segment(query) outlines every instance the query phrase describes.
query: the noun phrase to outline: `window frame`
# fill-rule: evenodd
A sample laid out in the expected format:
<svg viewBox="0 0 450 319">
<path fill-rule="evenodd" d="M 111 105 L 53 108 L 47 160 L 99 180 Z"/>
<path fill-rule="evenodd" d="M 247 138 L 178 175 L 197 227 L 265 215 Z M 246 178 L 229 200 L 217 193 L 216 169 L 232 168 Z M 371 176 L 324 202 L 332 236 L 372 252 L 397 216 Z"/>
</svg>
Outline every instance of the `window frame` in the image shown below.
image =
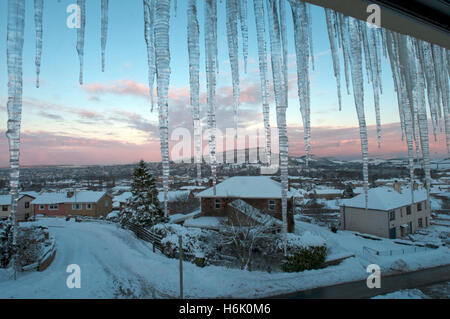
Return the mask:
<svg viewBox="0 0 450 319">
<path fill-rule="evenodd" d="M 92 203 L 87 203 L 85 204 L 86 206 L 86 210 L 92 210 L 93 206 L 92 208 Z"/>
<path fill-rule="evenodd" d="M 45 205 L 41 204 L 40 203 L 39 208 L 40 211 L 45 210 Z"/>
<path fill-rule="evenodd" d="M 418 226 L 419 228 L 423 228 L 423 219 L 422 218 L 418 218 Z"/>
<path fill-rule="evenodd" d="M 276 201 L 273 199 L 269 199 L 268 202 L 268 207 L 269 211 L 274 211 L 276 207 Z"/>
<path fill-rule="evenodd" d="M 73 203 L 72 206 L 72 210 L 77 211 L 81 211 L 82 209 L 82 204 L 80 203 Z M 79 208 L 76 208 L 76 206 L 79 206 Z"/>
<path fill-rule="evenodd" d="M 411 215 L 412 214 L 412 210 L 411 206 L 407 206 L 406 209 L 406 215 Z"/>
<path fill-rule="evenodd" d="M 3 212 L 7 212 L 9 209 L 9 205 L 2 205 L 2 210 Z"/>
<path fill-rule="evenodd" d="M 30 208 L 30 201 L 29 203 L 28 201 L 24 203 L 24 207 L 27 209 L 28 208 Z"/>
<path fill-rule="evenodd" d="M 48 210 L 55 211 L 59 210 L 59 204 L 49 204 L 48 206 Z"/>
<path fill-rule="evenodd" d="M 417 203 L 417 211 L 420 212 L 424 209 L 423 208 L 422 203 Z"/>
<path fill-rule="evenodd" d="M 395 209 L 394 211 L 390 211 L 389 214 L 389 221 L 393 221 L 397 219 L 396 218 Z"/>
<path fill-rule="evenodd" d="M 216 198 L 214 201 L 214 205 L 215 209 L 221 209 L 221 200 Z"/>
</svg>

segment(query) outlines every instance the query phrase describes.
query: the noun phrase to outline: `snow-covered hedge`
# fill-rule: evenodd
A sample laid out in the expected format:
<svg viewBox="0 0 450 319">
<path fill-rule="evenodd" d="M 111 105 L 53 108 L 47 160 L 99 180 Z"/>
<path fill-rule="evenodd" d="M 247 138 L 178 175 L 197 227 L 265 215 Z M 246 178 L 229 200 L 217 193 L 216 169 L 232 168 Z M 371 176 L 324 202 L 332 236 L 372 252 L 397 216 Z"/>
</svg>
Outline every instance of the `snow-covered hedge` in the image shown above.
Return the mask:
<svg viewBox="0 0 450 319">
<path fill-rule="evenodd" d="M 163 237 L 162 242 L 164 253 L 173 258 L 178 252 L 179 240 L 179 236 L 182 236 L 183 248 L 183 253 L 187 260 L 193 259 L 197 257 L 206 258 L 213 256 L 216 248 L 210 243 L 214 242 L 213 236 L 217 236 L 217 233 L 211 231 L 194 228 L 188 228 L 175 224 L 165 224 L 161 223 L 154 226 L 149 230 Z"/>
</svg>

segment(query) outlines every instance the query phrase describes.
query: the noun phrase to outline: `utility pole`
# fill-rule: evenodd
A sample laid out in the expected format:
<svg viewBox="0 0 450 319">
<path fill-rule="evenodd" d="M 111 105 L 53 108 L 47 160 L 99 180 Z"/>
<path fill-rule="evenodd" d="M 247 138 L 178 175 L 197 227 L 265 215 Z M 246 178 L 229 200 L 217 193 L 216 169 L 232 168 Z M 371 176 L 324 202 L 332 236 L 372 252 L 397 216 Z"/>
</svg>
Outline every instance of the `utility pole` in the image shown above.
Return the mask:
<svg viewBox="0 0 450 319">
<path fill-rule="evenodd" d="M 179 256 L 180 266 L 179 264 L 180 270 L 180 299 L 183 299 L 183 254 L 182 241 L 182 237 L 180 234 L 179 239 Z"/>
</svg>

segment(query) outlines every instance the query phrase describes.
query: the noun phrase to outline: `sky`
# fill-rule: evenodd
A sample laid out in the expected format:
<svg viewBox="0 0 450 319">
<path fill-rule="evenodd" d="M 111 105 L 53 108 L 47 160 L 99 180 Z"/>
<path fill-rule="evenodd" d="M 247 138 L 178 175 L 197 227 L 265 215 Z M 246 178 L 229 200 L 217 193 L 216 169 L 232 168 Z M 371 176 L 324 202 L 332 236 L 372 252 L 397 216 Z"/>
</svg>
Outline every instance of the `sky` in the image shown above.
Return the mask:
<svg viewBox="0 0 450 319">
<path fill-rule="evenodd" d="M 78 84 L 79 61 L 76 49 L 76 29 L 67 28 L 67 8 L 75 0 L 45 1 L 43 45 L 40 88 L 35 88 L 35 33 L 33 1 L 27 0 L 23 68 L 23 100 L 21 165 L 79 165 L 98 164 L 102 165 L 132 163 L 142 159 L 149 161 L 160 161 L 158 118 L 156 110 L 152 113 L 149 99 L 147 55 L 144 37 L 142 0 L 110 0 L 109 23 L 105 73 L 101 72 L 100 27 L 100 0 L 88 0 L 86 8 L 86 31 L 84 65 L 84 85 Z M 343 111 L 338 110 L 336 83 L 334 76 L 324 12 L 320 7 L 312 6 L 315 68 L 311 73 L 311 101 L 312 153 L 319 156 L 330 156 L 343 159 L 361 159 L 358 122 L 353 97 L 343 90 Z M 170 24 L 171 73 L 169 93 L 169 130 L 182 127 L 192 131 L 192 118 L 189 103 L 189 73 L 186 24 L 186 1 L 178 1 L 177 15 L 173 9 Z M 382 146 L 379 150 L 376 141 L 375 115 L 371 86 L 365 82 L 366 117 L 369 128 L 369 156 L 373 158 L 392 158 L 407 155 L 406 143 L 401 140 L 398 108 L 388 61 L 383 59 L 383 94 L 381 98 L 381 115 L 383 135 Z M 257 50 L 252 1 L 249 1 L 249 55 L 247 73 L 244 74 L 242 51 L 240 57 L 241 106 L 239 112 L 239 127 L 248 130 L 263 127 Z M 225 3 L 218 2 L 219 71 L 217 93 L 217 126 L 223 130 L 233 127 L 233 105 L 230 67 L 226 42 Z M 295 53 L 291 15 L 288 11 L 288 39 L 289 105 L 287 117 L 291 155 L 304 155 L 303 128 L 297 93 Z M 7 0 L 0 0 L 0 131 L 6 132 L 7 110 L 6 22 L 7 18 Z M 206 117 L 206 87 L 204 62 L 203 5 L 199 9 L 201 61 L 200 80 L 202 119 Z M 444 136 L 441 132 L 436 141 L 430 136 L 431 157 L 446 157 Z M 0 167 L 7 167 L 9 160 L 7 138 L 0 133 Z M 275 104 L 271 97 L 271 126 L 276 129 Z M 177 142 L 170 140 L 171 147 Z"/>
</svg>

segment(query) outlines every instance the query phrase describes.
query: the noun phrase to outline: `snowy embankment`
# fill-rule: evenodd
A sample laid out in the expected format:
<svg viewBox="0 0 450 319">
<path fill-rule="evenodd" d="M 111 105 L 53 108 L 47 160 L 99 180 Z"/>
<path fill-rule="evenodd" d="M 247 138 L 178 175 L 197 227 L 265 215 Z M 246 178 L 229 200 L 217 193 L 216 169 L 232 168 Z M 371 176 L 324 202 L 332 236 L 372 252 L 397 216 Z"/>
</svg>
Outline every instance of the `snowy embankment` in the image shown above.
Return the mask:
<svg viewBox="0 0 450 319">
<path fill-rule="evenodd" d="M 153 254 L 151 245 L 136 238 L 133 233 L 106 222 L 67 222 L 61 219 L 47 219 L 40 222 L 47 226 L 52 234 L 56 238 L 57 252 L 55 260 L 44 273 L 20 273 L 16 282 L 10 279 L 10 274 L 0 271 L 0 298 L 164 298 L 177 297 L 179 293 L 178 260 L 168 258 L 158 252 Z M 340 265 L 299 273 L 271 273 L 255 271 L 251 272 L 215 266 L 200 268 L 190 263 L 184 263 L 184 294 L 186 298 L 241 297 L 245 298 L 270 296 L 323 286 L 358 280 L 367 279 L 366 266 L 375 262 L 380 265 L 383 275 L 397 271 L 409 271 L 441 265 L 450 264 L 450 250 L 444 247 L 424 252 L 391 257 L 365 256 L 361 247 L 366 246 L 375 249 L 383 249 L 396 248 L 400 246 L 389 240 L 375 241 L 358 237 L 349 232 L 339 232 L 335 234 L 322 227 L 306 223 L 296 222 L 296 232 L 303 233 L 308 232 L 306 238 L 316 241 L 319 237 L 326 241 L 332 257 L 352 252 L 356 257 L 345 260 Z M 78 264 L 81 269 L 81 289 L 68 289 L 65 281 L 69 275 L 66 271 L 69 264 Z"/>
</svg>

